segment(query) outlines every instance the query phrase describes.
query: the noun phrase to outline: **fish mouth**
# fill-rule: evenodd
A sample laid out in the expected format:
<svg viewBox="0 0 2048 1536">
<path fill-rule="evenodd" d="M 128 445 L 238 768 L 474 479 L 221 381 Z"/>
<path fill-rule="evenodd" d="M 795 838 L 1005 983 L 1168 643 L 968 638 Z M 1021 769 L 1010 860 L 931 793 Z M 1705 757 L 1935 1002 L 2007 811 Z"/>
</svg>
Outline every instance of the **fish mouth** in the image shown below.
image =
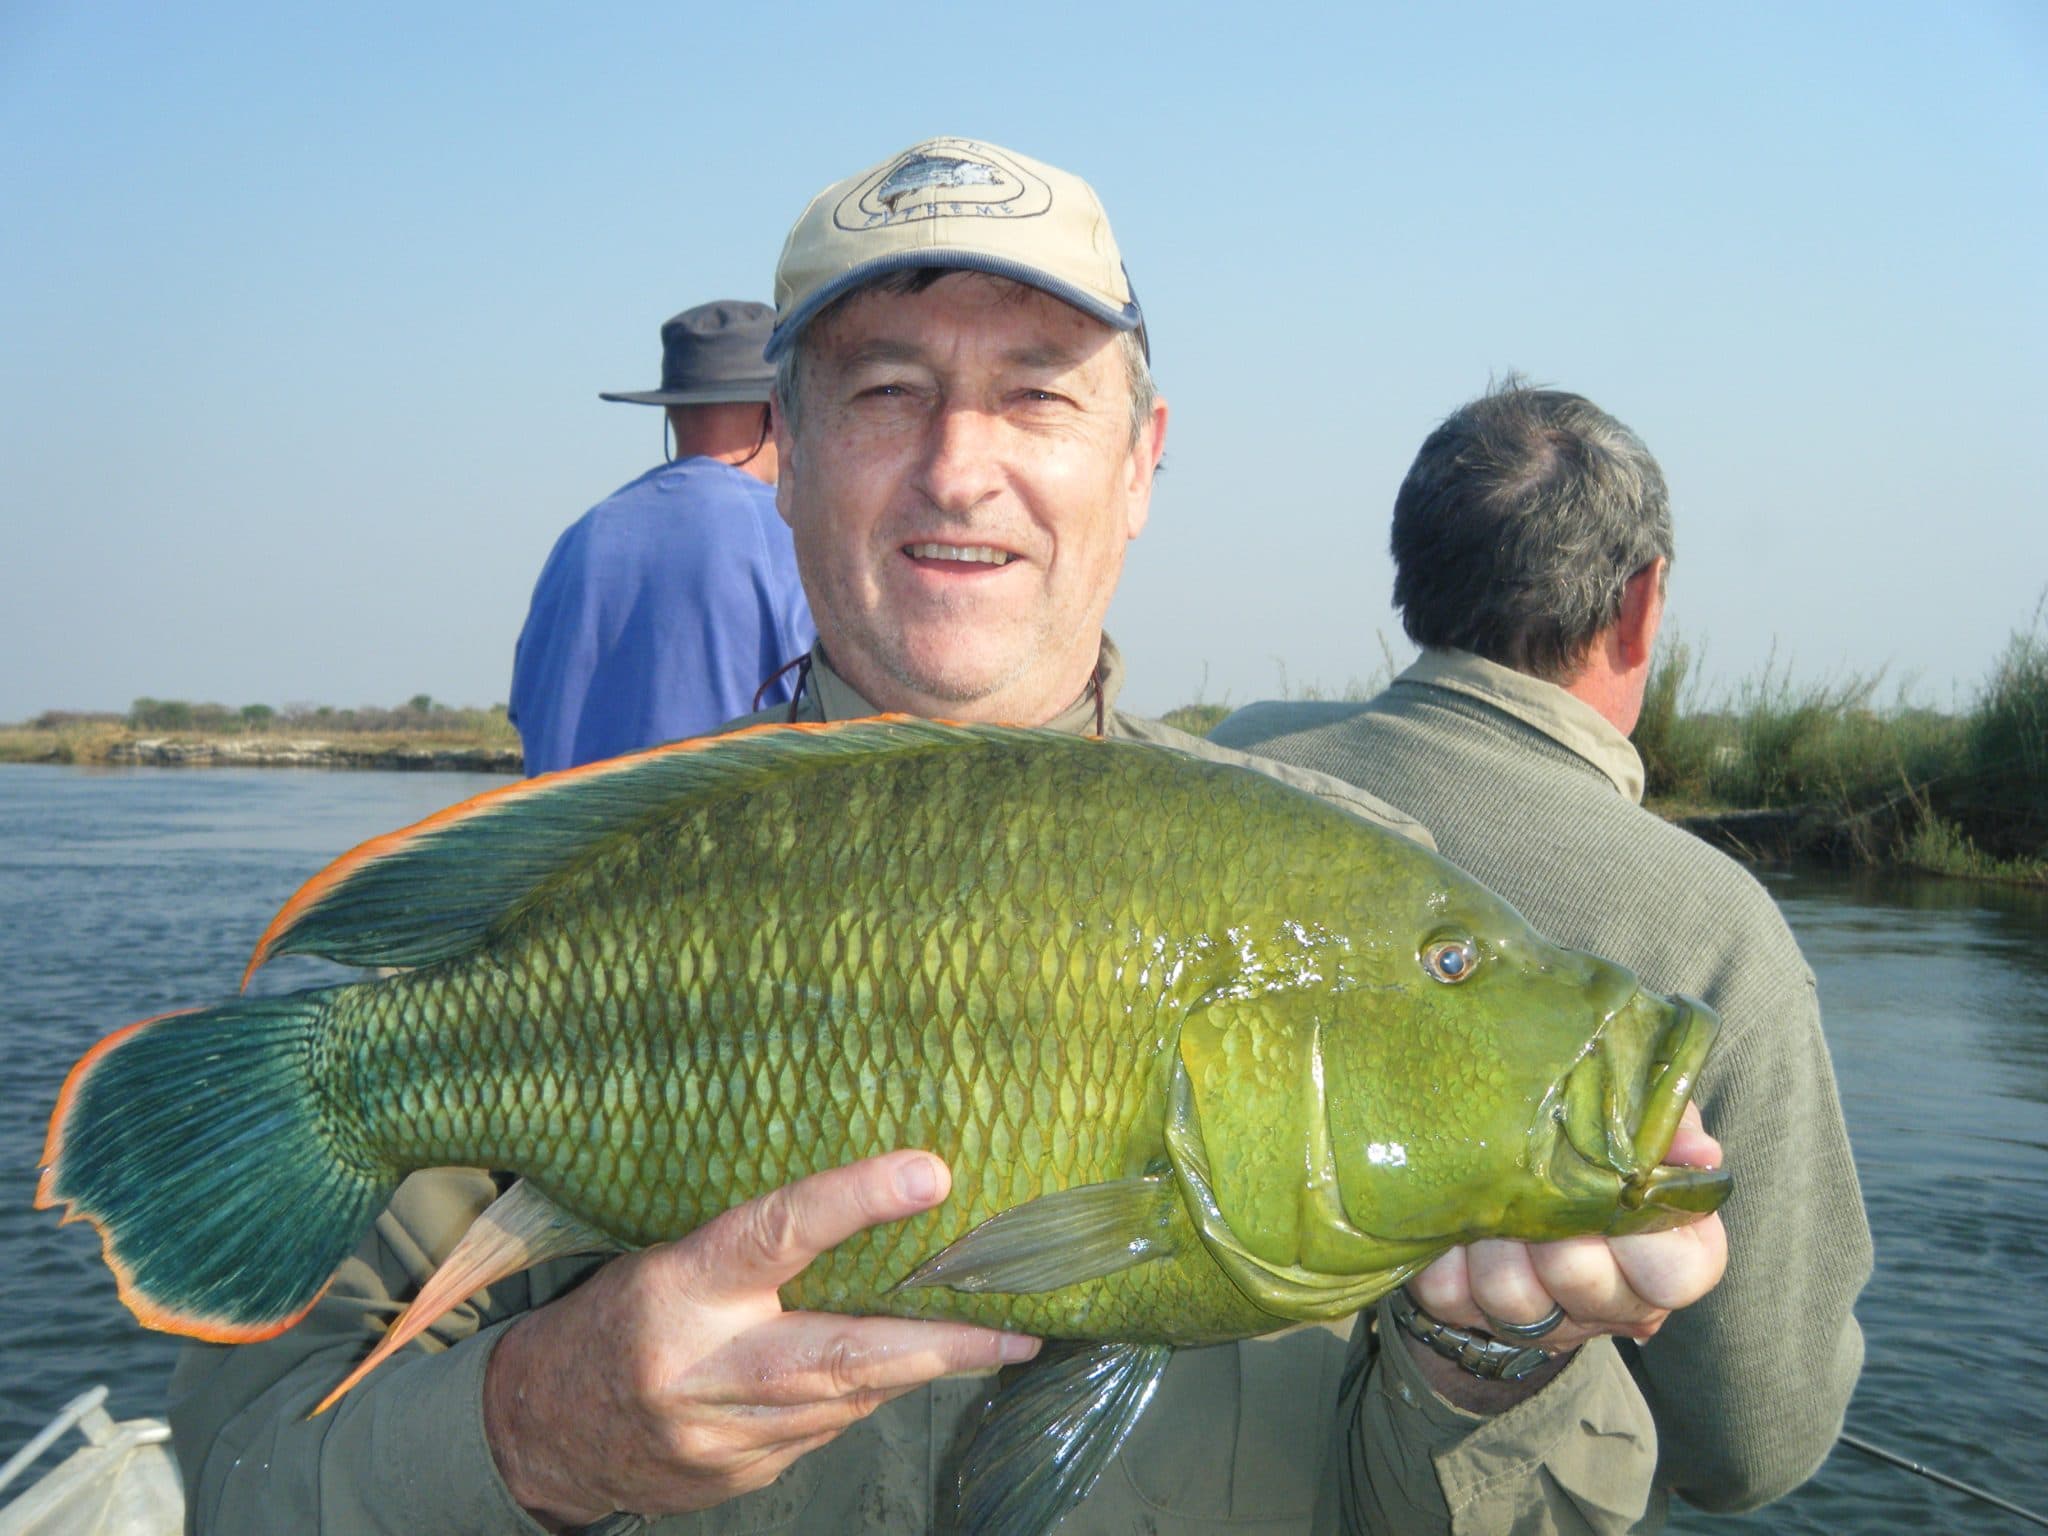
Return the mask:
<svg viewBox="0 0 2048 1536">
<path fill-rule="evenodd" d="M 1719 1207 L 1731 1184 L 1723 1170 L 1668 1165 L 1663 1162 L 1719 1029 L 1719 1017 L 1705 1004 L 1682 995 L 1668 1000 L 1640 993 L 1619 1011 L 1564 1080 L 1554 1113 L 1580 1174 L 1594 1174 L 1620 1208 L 1609 1233 L 1653 1231 L 1686 1223 Z"/>
</svg>

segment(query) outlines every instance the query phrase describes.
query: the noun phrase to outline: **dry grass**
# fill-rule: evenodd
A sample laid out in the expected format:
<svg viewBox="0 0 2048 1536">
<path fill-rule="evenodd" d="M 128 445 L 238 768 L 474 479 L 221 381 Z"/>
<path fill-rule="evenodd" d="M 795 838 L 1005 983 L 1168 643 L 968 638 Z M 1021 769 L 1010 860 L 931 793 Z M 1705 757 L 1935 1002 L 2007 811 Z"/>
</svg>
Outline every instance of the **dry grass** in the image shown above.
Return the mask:
<svg viewBox="0 0 2048 1536">
<path fill-rule="evenodd" d="M 0 763 L 92 764 L 105 762 L 108 750 L 117 742 L 134 736 L 124 723 L 95 721 L 53 726 L 25 725 L 0 725 Z"/>
<path fill-rule="evenodd" d="M 135 750 L 141 743 L 159 743 L 189 759 L 205 760 L 211 751 L 220 763 L 260 765 L 265 760 L 352 767 L 415 767 L 422 755 L 488 755 L 491 766 L 517 771 L 517 740 L 496 731 L 360 731 L 305 729 L 274 733 L 138 730 L 121 723 L 94 722 L 89 724 L 0 726 L 0 763 L 40 763 L 93 766 L 136 760 Z"/>
</svg>

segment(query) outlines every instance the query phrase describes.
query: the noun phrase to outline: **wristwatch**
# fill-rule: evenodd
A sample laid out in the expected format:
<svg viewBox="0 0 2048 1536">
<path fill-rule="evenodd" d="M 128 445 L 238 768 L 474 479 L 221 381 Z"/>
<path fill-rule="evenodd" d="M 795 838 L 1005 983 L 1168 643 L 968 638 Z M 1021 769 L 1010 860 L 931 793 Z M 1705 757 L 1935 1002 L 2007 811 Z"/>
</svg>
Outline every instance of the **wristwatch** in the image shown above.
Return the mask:
<svg viewBox="0 0 2048 1536">
<path fill-rule="evenodd" d="M 1398 1328 L 1433 1351 L 1478 1378 L 1521 1381 L 1552 1359 L 1541 1347 L 1507 1342 L 1486 1334 L 1446 1324 L 1416 1307 L 1404 1286 L 1393 1291 L 1388 1298 L 1390 1313 Z"/>
</svg>

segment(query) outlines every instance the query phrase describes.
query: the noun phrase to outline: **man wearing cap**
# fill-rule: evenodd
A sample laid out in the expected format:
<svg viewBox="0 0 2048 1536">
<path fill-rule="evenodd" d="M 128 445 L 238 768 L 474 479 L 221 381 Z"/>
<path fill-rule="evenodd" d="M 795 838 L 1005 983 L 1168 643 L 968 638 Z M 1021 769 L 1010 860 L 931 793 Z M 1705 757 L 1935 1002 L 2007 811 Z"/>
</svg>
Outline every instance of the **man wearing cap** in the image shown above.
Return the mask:
<svg viewBox="0 0 2048 1536">
<path fill-rule="evenodd" d="M 687 310 L 664 323 L 662 381 L 658 390 L 601 393 L 601 399 L 664 407 L 674 454 L 598 504 L 561 535 L 542 570 L 515 653 L 509 712 L 521 735 L 528 774 L 543 773 L 704 732 L 763 701 L 788 698 L 789 683 L 778 673 L 807 650 L 814 635 L 787 528 L 774 510 L 777 452 L 770 433 L 771 368 L 762 355 L 774 317 L 767 305 L 724 299 Z"/>
<path fill-rule="evenodd" d="M 784 1311 L 776 1289 L 853 1232 L 928 1209 L 945 1199 L 951 1171 L 927 1151 L 904 1149 L 817 1174 L 734 1209 L 681 1240 L 608 1261 L 552 1260 L 495 1284 L 369 1378 L 321 1421 L 304 1418 L 497 1191 L 482 1170 L 415 1174 L 307 1319 L 276 1340 L 239 1349 L 188 1345 L 173 1385 L 172 1417 L 196 1529 L 429 1529 L 450 1533 L 567 1529 L 635 1510 L 662 1532 L 916 1531 L 940 1523 L 987 1383 L 957 1375 L 1033 1358 L 1038 1341 L 962 1325 Z M 819 195 L 792 230 L 777 272 L 777 489 L 821 634 L 796 698 L 767 717 L 826 722 L 889 710 L 1150 740 L 1264 771 L 1420 838 L 1414 823 L 1340 780 L 1242 757 L 1115 708 L 1122 664 L 1101 628 L 1127 543 L 1143 528 L 1168 414 L 1151 386 L 1143 321 L 1098 201 L 1077 178 L 987 144 L 948 138 L 925 142 Z M 1176 1353 L 1135 1428 L 1062 1532 L 1378 1529 L 1437 1489 L 1428 1459 L 1391 1446 L 1398 1488 L 1360 1487 L 1339 1473 L 1366 1420 L 1339 1421 L 1346 1359 L 1372 1366 L 1370 1330 L 1350 1357 L 1343 1330 L 1307 1327 L 1270 1339 Z M 1527 1484 L 1540 1513 L 1553 1441 L 1598 1461 L 1617 1432 L 1606 1360 L 1563 1357 L 1523 1383 L 1497 1383 L 1496 1409 L 1552 1392 L 1564 1403 L 1533 1446 L 1496 1436 L 1496 1477 Z M 1589 1256 L 1588 1270 L 1609 1292 L 1573 1312 L 1573 1330 L 1652 1328 L 1718 1278 L 1688 1231 L 1637 1240 L 1668 1256 L 1655 1295 L 1637 1295 L 1617 1259 Z M 1057 1431 L 1027 1445 L 1030 1474 L 1060 1480 Z M 1640 1472 L 1623 1443 L 1616 1481 Z"/>
</svg>

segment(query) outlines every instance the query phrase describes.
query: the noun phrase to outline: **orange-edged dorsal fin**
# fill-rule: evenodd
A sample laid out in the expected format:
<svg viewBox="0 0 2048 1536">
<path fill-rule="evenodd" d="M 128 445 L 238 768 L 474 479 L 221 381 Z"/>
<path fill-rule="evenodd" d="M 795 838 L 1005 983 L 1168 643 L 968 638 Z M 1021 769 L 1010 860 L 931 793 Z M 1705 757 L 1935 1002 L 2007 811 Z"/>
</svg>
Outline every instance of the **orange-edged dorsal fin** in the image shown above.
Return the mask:
<svg viewBox="0 0 2048 1536">
<path fill-rule="evenodd" d="M 477 795 L 410 826 L 363 843 L 316 874 L 282 908 L 259 940 L 242 982 L 276 954 L 310 954 L 357 966 L 418 966 L 468 953 L 558 882 L 569 878 L 615 839 L 635 837 L 685 816 L 701 801 L 845 756 L 960 747 L 1012 728 L 951 726 L 899 716 L 847 722 L 756 726 L 727 735 L 687 740 L 526 780 Z"/>
<path fill-rule="evenodd" d="M 314 1408 L 312 1417 L 325 1412 L 373 1369 L 473 1293 L 547 1259 L 595 1251 L 617 1251 L 621 1245 L 561 1209 L 553 1201 L 522 1179 L 485 1209 L 368 1356 Z"/>
</svg>

